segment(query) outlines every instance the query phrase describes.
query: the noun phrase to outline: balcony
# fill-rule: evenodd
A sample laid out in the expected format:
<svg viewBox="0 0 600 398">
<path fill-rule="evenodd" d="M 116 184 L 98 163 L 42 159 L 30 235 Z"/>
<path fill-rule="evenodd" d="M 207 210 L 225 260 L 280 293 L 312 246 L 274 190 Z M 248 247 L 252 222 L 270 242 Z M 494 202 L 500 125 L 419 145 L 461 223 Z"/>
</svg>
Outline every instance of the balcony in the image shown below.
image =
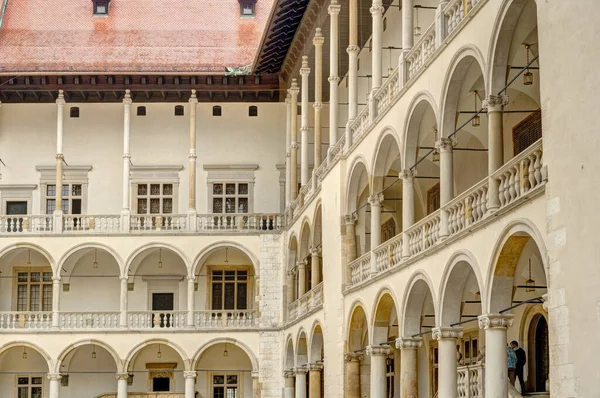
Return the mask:
<svg viewBox="0 0 600 398">
<path fill-rule="evenodd" d="M 186 393 L 169 392 L 128 392 L 127 395 L 128 398 L 184 398 Z M 116 398 L 118 397 L 117 393 L 106 393 L 96 397 L 94 398 Z"/>
<path fill-rule="evenodd" d="M 295 301 L 288 305 L 288 321 L 292 322 L 303 317 L 312 312 L 322 308 L 323 300 L 323 281 L 314 288 L 307 292 Z"/>
<path fill-rule="evenodd" d="M 484 398 L 484 371 L 485 369 L 483 364 L 476 364 L 472 365 L 459 366 L 457 369 L 457 398 Z"/>
</svg>

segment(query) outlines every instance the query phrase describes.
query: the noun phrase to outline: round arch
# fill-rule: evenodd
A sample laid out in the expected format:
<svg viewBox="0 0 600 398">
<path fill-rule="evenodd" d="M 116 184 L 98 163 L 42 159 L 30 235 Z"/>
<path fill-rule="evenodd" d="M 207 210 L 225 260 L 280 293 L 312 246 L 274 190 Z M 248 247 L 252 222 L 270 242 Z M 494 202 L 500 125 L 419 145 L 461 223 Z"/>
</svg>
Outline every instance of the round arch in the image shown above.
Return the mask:
<svg viewBox="0 0 600 398">
<path fill-rule="evenodd" d="M 286 347 L 284 357 L 284 364 L 285 370 L 291 370 L 295 365 L 295 355 L 293 339 L 291 334 L 288 334 L 287 338 L 286 339 Z"/>
<path fill-rule="evenodd" d="M 407 169 L 411 167 L 416 163 L 417 157 L 417 150 L 419 137 L 419 128 L 421 120 L 427 109 L 431 109 L 434 115 L 435 125 L 439 127 L 439 115 L 438 106 L 434 97 L 429 91 L 424 90 L 417 93 L 410 102 L 404 123 L 404 135 L 403 139 L 404 145 L 403 152 L 401 156 L 402 164 L 402 169 Z"/>
<path fill-rule="evenodd" d="M 308 363 L 308 357 L 309 353 L 308 348 L 308 335 L 304 329 L 305 328 L 300 328 L 296 339 L 295 356 L 295 367 L 301 367 Z"/>
<path fill-rule="evenodd" d="M 189 275 L 190 263 L 189 259 L 182 250 L 177 247 L 173 245 L 159 242 L 151 242 L 139 247 L 132 252 L 126 259 L 124 273 L 121 277 L 126 277 L 130 276 L 132 269 L 134 274 L 140 264 L 134 265 L 134 260 L 146 250 L 159 249 L 165 249 L 173 252 L 180 257 L 184 264 Z"/>
<path fill-rule="evenodd" d="M 305 216 L 301 223 L 300 236 L 300 243 L 299 252 L 300 260 L 308 256 L 312 240 L 312 235 L 311 226 L 309 220 L 307 216 Z"/>
<path fill-rule="evenodd" d="M 24 347 L 32 349 L 39 353 L 44 359 L 47 363 L 49 373 L 54 367 L 54 362 L 48 353 L 43 349 L 39 346 L 33 343 L 25 341 L 12 341 L 0 346 L 0 356 L 7 351 L 13 348 L 20 347 Z"/>
<path fill-rule="evenodd" d="M 213 243 L 203 249 L 200 253 L 196 255 L 193 261 L 193 265 L 189 276 L 195 276 L 198 271 L 199 273 L 199 268 L 209 256 L 220 249 L 229 248 L 234 248 L 242 252 L 249 258 L 253 265 L 255 274 L 258 276 L 259 274 L 259 261 L 257 257 L 245 246 L 233 241 L 222 241 Z"/>
<path fill-rule="evenodd" d="M 113 347 L 104 342 L 100 340 L 92 339 L 88 339 L 86 340 L 81 340 L 77 342 L 70 344 L 64 348 L 62 352 L 58 355 L 55 367 L 54 372 L 59 373 L 60 371 L 61 365 L 68 355 L 70 353 L 80 347 L 88 345 L 94 345 L 100 347 L 104 349 L 111 355 L 115 362 L 117 369 L 123 369 L 123 361 Z"/>
<path fill-rule="evenodd" d="M 252 371 L 256 373 L 259 369 L 259 364 L 256 356 L 250 348 L 244 343 L 236 339 L 230 338 L 215 338 L 202 345 L 196 352 L 193 357 L 191 367 L 195 370 L 200 359 L 207 349 L 213 346 L 220 344 L 230 344 L 239 348 L 248 356 L 252 365 Z"/>
<path fill-rule="evenodd" d="M 309 338 L 308 345 L 309 349 L 308 354 L 308 359 L 309 363 L 314 363 L 318 360 L 322 360 L 322 351 L 324 346 L 323 335 L 323 328 L 321 323 L 318 319 L 313 322 L 311 329 L 311 334 Z"/>
<path fill-rule="evenodd" d="M 76 262 L 71 266 L 67 264 L 68 260 L 79 252 L 85 251 L 87 249 L 99 249 L 108 253 L 116 262 L 119 269 L 119 276 L 123 275 L 123 270 L 124 270 L 122 257 L 111 247 L 102 243 L 92 242 L 86 242 L 77 245 L 68 250 L 67 252 L 62 255 L 58 262 L 57 269 L 59 270 L 66 269 L 67 273 L 61 276 L 65 283 L 69 283 Z"/>
<path fill-rule="evenodd" d="M 181 347 L 174 343 L 166 339 L 151 339 L 142 342 L 138 344 L 131 349 L 127 355 L 125 360 L 123 363 L 122 373 L 127 372 L 132 361 L 139 352 L 144 348 L 154 344 L 162 344 L 167 346 L 171 348 L 178 353 L 182 360 L 184 364 L 185 371 L 191 370 L 191 361 L 188 357 L 185 352 Z"/>
<path fill-rule="evenodd" d="M 320 198 L 316 203 L 313 218 L 313 229 L 311 247 L 315 247 L 319 246 L 322 242 L 322 203 Z"/>
<path fill-rule="evenodd" d="M 428 294 L 430 296 L 434 313 L 435 325 L 438 325 L 439 312 L 436 305 L 437 301 L 434 294 L 433 285 L 430 278 L 424 270 L 417 270 L 411 277 L 404 293 L 401 315 L 402 313 L 401 321 L 399 328 L 400 337 L 410 337 L 421 332 L 421 318 L 423 307 Z"/>
<path fill-rule="evenodd" d="M 391 288 L 384 285 L 376 295 L 377 299 L 374 301 L 374 305 L 372 309 L 372 318 L 370 324 L 371 329 L 370 336 L 370 344 L 374 345 L 386 342 L 388 338 L 389 329 L 394 327 L 391 322 L 398 319 L 398 308 L 397 301 Z"/>
<path fill-rule="evenodd" d="M 346 198 L 345 202 L 347 207 L 347 214 L 351 213 L 357 210 L 359 197 L 363 190 L 366 188 L 371 192 L 372 191 L 369 168 L 366 159 L 361 155 L 359 155 L 354 158 L 350 168 L 349 177 L 346 192 Z"/>
<path fill-rule="evenodd" d="M 394 128 L 390 126 L 386 126 L 380 134 L 374 151 L 371 164 L 372 176 L 372 184 L 374 192 L 379 192 L 383 189 L 385 177 L 396 161 L 399 160 L 399 167 L 400 169 L 402 164 L 401 157 L 401 148 L 400 139 Z M 396 170 L 399 172 L 402 170 Z"/>
<path fill-rule="evenodd" d="M 48 262 L 52 269 L 54 277 L 60 277 L 60 272 L 57 272 L 61 268 L 57 268 L 56 264 L 53 258 L 49 252 L 45 249 L 39 245 L 33 243 L 25 242 L 21 242 L 5 246 L 0 252 L 0 260 L 2 260 L 6 255 L 12 251 L 22 249 L 30 249 L 35 251 L 42 255 Z"/>
<path fill-rule="evenodd" d="M 364 303 L 359 299 L 352 304 L 348 319 L 346 338 L 348 351 L 352 352 L 363 348 L 364 333 L 366 332 L 368 340 L 369 328 L 368 321 L 370 318 L 366 312 Z"/>
</svg>

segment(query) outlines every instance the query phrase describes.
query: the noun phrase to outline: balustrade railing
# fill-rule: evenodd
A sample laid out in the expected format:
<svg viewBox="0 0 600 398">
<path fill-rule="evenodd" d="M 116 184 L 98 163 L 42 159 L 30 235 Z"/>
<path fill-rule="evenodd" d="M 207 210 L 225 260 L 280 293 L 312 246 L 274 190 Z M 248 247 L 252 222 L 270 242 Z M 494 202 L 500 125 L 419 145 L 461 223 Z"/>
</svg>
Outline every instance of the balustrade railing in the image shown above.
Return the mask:
<svg viewBox="0 0 600 398">
<path fill-rule="evenodd" d="M 440 214 L 439 211 L 431 214 L 421 220 L 406 230 L 406 234 L 409 240 L 409 252 L 411 256 L 418 254 L 438 242 L 440 230 Z"/>
<path fill-rule="evenodd" d="M 51 233 L 53 230 L 53 219 L 52 215 L 41 215 L 37 216 L 33 215 L 4 215 L 0 217 L 0 233 L 7 234 L 30 233 Z"/>
<path fill-rule="evenodd" d="M 371 118 L 369 108 L 369 106 L 364 106 L 360 113 L 359 113 L 350 127 L 351 132 L 352 142 L 353 143 L 360 139 L 364 134 L 367 130 L 371 122 Z"/>
<path fill-rule="evenodd" d="M 477 364 L 475 365 L 459 366 L 457 369 L 457 394 L 458 398 L 484 398 L 484 368 L 483 364 Z"/>
<path fill-rule="evenodd" d="M 52 326 L 52 312 L 0 312 L 0 329 L 6 329 L 10 330 L 15 329 L 50 329 Z"/>
<path fill-rule="evenodd" d="M 284 217 L 280 214 L 257 214 L 234 213 L 230 214 L 213 214 L 197 215 L 198 232 L 213 231 L 276 231 L 281 230 L 284 226 Z"/>
<path fill-rule="evenodd" d="M 375 95 L 375 99 L 377 104 L 377 114 L 380 115 L 384 114 L 390 106 L 393 99 L 399 92 L 399 70 L 395 69 L 393 73 L 386 80 L 382 86 Z"/>
<path fill-rule="evenodd" d="M 240 328 L 256 326 L 257 322 L 254 310 L 237 310 L 215 311 L 203 311 L 194 311 L 195 326 L 198 328 Z"/>
<path fill-rule="evenodd" d="M 120 215 L 63 215 L 63 230 L 66 232 L 78 232 L 101 233 L 116 233 L 120 232 Z"/>
<path fill-rule="evenodd" d="M 113 329 L 119 327 L 120 312 L 59 312 L 59 327 L 63 329 Z"/>
<path fill-rule="evenodd" d="M 367 252 L 358 258 L 353 261 L 349 264 L 351 276 L 351 284 L 357 284 L 369 278 L 370 274 L 371 252 Z"/>
<path fill-rule="evenodd" d="M 418 42 L 413 47 L 406 56 L 406 60 L 408 73 L 408 79 L 412 78 L 425 64 L 434 52 L 436 48 L 436 38 L 435 23 L 433 23 L 422 35 Z"/>
<path fill-rule="evenodd" d="M 399 234 L 385 242 L 376 248 L 373 253 L 376 257 L 376 272 L 382 272 L 397 264 L 401 261 L 402 255 L 402 234 Z"/>
<path fill-rule="evenodd" d="M 323 281 L 316 286 L 310 290 L 311 295 L 309 305 L 309 307 L 311 310 L 320 306 L 323 304 Z"/>
<path fill-rule="evenodd" d="M 187 311 L 135 311 L 133 312 L 128 312 L 128 327 L 134 329 L 181 329 L 186 327 L 187 319 Z"/>
<path fill-rule="evenodd" d="M 296 300 L 294 301 L 288 305 L 288 317 L 290 321 L 295 320 L 298 316 L 298 306 L 299 302 L 300 301 Z"/>
<path fill-rule="evenodd" d="M 187 215 L 175 214 L 140 214 L 131 216 L 131 231 L 136 232 L 170 231 L 178 231 L 185 232 L 187 229 Z"/>
<path fill-rule="evenodd" d="M 169 392 L 128 392 L 127 395 L 128 398 L 185 398 L 185 393 Z M 105 393 L 95 397 L 96 398 L 116 398 L 118 397 L 117 393 Z"/>
<path fill-rule="evenodd" d="M 487 211 L 488 178 L 486 178 L 465 192 L 456 197 L 446 205 L 442 209 L 448 213 L 448 232 L 450 236 L 456 234 L 484 217 Z"/>
</svg>

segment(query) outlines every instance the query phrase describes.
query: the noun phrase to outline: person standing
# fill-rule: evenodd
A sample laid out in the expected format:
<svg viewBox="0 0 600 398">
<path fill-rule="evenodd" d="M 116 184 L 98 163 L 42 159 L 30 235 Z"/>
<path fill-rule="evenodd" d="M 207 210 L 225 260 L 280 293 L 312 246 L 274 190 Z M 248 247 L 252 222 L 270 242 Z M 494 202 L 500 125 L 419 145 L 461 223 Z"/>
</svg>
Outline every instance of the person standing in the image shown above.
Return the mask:
<svg viewBox="0 0 600 398">
<path fill-rule="evenodd" d="M 508 373 L 508 377 L 511 384 L 512 385 L 514 385 L 515 381 L 515 376 L 516 372 L 515 372 L 517 360 L 516 354 L 514 350 L 507 344 L 507 351 Z"/>
<path fill-rule="evenodd" d="M 525 394 L 524 372 L 524 368 L 526 361 L 526 355 L 524 349 L 520 348 L 517 341 L 512 341 L 510 345 L 514 351 L 517 359 L 515 370 L 515 378 L 518 378 L 520 384 L 521 390 L 521 394 Z"/>
</svg>

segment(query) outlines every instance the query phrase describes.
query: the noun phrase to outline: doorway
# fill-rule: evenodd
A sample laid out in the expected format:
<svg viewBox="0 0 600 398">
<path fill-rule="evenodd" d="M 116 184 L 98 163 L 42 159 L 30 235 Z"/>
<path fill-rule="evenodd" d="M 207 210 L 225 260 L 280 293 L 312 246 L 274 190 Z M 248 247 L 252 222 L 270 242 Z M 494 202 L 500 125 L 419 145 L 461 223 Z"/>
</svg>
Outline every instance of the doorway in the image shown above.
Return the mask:
<svg viewBox="0 0 600 398">
<path fill-rule="evenodd" d="M 172 315 L 168 311 L 174 311 L 174 293 L 152 293 L 152 310 L 153 312 L 152 317 L 153 327 L 171 327 L 173 322 Z M 160 312 L 157 315 L 156 312 Z"/>
<path fill-rule="evenodd" d="M 166 377 L 154 377 L 152 381 L 153 392 L 166 392 L 170 391 L 170 378 Z"/>
<path fill-rule="evenodd" d="M 529 392 L 546 392 L 546 383 L 549 373 L 549 351 L 548 326 L 546 318 L 541 314 L 537 314 L 532 320 L 529 326 L 528 337 L 529 342 L 527 364 L 528 362 L 528 379 L 526 385 Z"/>
</svg>

